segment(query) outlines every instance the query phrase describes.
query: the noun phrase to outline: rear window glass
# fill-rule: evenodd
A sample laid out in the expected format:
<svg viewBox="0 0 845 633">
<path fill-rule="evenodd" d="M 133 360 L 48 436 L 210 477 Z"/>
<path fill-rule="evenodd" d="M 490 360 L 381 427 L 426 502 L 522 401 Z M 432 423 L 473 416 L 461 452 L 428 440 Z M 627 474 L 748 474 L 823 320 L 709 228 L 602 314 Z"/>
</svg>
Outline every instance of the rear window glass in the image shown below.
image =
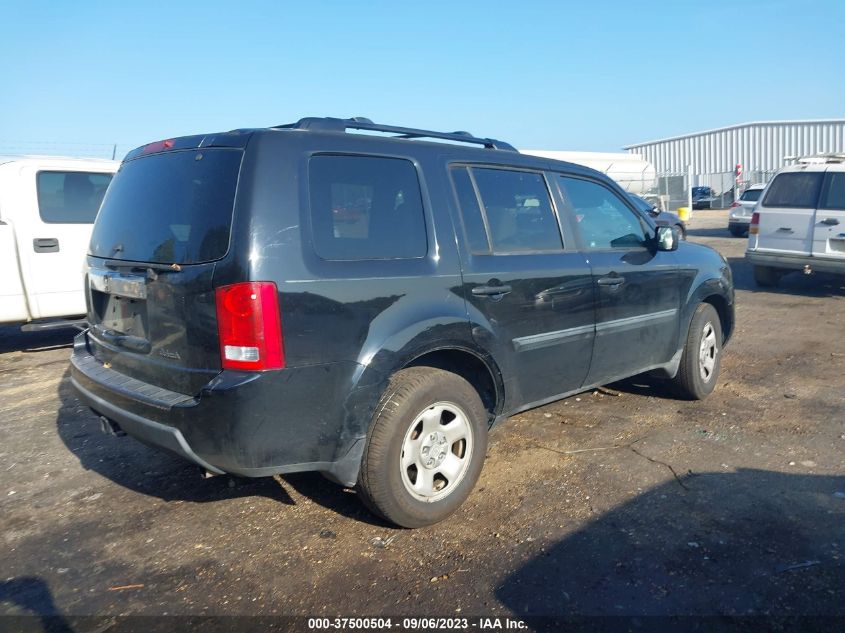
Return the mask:
<svg viewBox="0 0 845 633">
<path fill-rule="evenodd" d="M 235 195 L 243 151 L 231 149 L 209 149 L 159 153 L 129 161 L 122 165 L 106 195 L 92 235 L 90 251 L 93 256 L 133 261 L 188 264 L 212 261 L 223 257 L 228 249 Z"/>
<path fill-rule="evenodd" d="M 845 210 L 845 172 L 829 172 L 829 178 L 820 208 L 827 209 L 841 209 Z"/>
<path fill-rule="evenodd" d="M 747 190 L 740 195 L 740 200 L 745 201 L 758 201 L 763 191 L 762 189 L 755 189 L 751 190 Z"/>
<path fill-rule="evenodd" d="M 93 223 L 107 188 L 112 178 L 113 174 L 86 172 L 40 171 L 36 177 L 39 213 L 44 223 L 76 224 Z"/>
<path fill-rule="evenodd" d="M 823 176 L 822 172 L 791 172 L 777 175 L 769 187 L 763 205 L 767 207 L 802 208 L 815 208 L 818 198 L 819 191 Z"/>
<path fill-rule="evenodd" d="M 309 167 L 309 178 L 311 217 L 315 251 L 322 258 L 328 260 L 399 259 L 423 257 L 427 251 L 427 240 L 419 180 L 414 165 L 407 160 L 378 157 L 323 155 L 312 157 Z"/>
</svg>

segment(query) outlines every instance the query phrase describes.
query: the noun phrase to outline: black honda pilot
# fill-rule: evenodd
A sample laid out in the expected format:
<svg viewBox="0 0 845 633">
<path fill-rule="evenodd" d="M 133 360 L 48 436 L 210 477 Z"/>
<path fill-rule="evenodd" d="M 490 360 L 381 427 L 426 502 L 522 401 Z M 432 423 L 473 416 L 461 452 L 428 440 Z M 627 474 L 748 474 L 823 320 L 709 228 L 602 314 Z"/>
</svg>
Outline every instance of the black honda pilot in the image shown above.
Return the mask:
<svg viewBox="0 0 845 633">
<path fill-rule="evenodd" d="M 314 470 L 345 486 L 355 486 L 370 509 L 401 526 L 417 527 L 443 520 L 468 497 L 483 467 L 489 430 L 512 414 L 600 385 L 648 371 L 672 380 L 684 397 L 702 399 L 716 387 L 722 350 L 734 326 L 734 294 L 729 264 L 714 250 L 680 240 L 676 227 L 658 227 L 635 210 L 625 192 L 604 175 L 585 167 L 520 154 L 506 143 L 461 132 L 445 133 L 375 124 L 366 119 L 305 118 L 294 124 L 164 140 L 130 151 L 109 188 L 95 224 L 87 262 L 88 330 L 75 338 L 71 379 L 79 397 L 100 416 L 104 430 L 126 434 L 195 462 L 208 472 L 255 477 Z"/>
</svg>

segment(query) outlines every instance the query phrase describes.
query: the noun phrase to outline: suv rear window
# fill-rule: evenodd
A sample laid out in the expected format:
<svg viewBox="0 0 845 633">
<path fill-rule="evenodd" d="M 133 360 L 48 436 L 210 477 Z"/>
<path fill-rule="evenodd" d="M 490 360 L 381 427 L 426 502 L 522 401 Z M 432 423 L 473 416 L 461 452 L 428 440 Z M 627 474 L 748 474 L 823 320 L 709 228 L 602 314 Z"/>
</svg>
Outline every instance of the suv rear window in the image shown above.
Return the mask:
<svg viewBox="0 0 845 633">
<path fill-rule="evenodd" d="M 801 208 L 816 208 L 819 191 L 824 174 L 820 172 L 791 172 L 777 175 L 769 187 L 767 194 L 763 202 L 763 206 L 768 207 Z"/>
<path fill-rule="evenodd" d="M 46 171 L 39 171 L 36 177 L 36 184 L 40 217 L 44 223 L 78 224 L 93 224 L 107 188 L 112 178 L 111 173 Z"/>
<path fill-rule="evenodd" d="M 325 260 L 405 259 L 423 257 L 427 251 L 427 240 L 419 180 L 414 165 L 408 160 L 379 157 L 329 155 L 312 156 L 309 166 L 309 182 L 312 228 L 315 252 Z"/>
<path fill-rule="evenodd" d="M 755 189 L 751 190 L 747 190 L 740 195 L 740 200 L 745 201 L 758 201 L 762 193 L 763 189 Z"/>
<path fill-rule="evenodd" d="M 121 166 L 105 198 L 92 234 L 90 253 L 98 257 L 145 262 L 191 264 L 212 261 L 222 258 L 227 253 L 236 190 L 243 151 L 238 149 L 204 149 L 160 153 L 128 161 Z"/>
</svg>

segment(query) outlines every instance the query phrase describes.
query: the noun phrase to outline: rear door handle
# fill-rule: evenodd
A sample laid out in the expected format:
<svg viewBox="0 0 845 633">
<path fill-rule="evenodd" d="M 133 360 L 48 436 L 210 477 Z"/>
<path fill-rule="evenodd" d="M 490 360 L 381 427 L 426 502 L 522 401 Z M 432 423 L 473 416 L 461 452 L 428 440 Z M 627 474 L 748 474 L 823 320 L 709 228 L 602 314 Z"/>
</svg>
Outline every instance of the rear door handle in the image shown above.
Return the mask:
<svg viewBox="0 0 845 633">
<path fill-rule="evenodd" d="M 825 225 L 831 226 L 835 226 L 839 224 L 840 224 L 839 220 L 835 218 L 825 218 L 821 223 Z"/>
<path fill-rule="evenodd" d="M 792 228 L 788 227 L 781 227 L 776 230 L 779 232 L 793 233 L 794 231 Z"/>
<path fill-rule="evenodd" d="M 491 286 L 480 286 L 472 288 L 471 293 L 477 296 L 489 296 L 493 297 L 502 296 L 512 291 L 511 285 L 497 285 Z"/>
<path fill-rule="evenodd" d="M 59 242 L 57 238 L 33 238 L 33 247 L 35 252 L 40 253 L 59 252 Z"/>
<path fill-rule="evenodd" d="M 621 276 L 617 275 L 612 275 L 605 277 L 599 278 L 597 281 L 598 285 L 603 286 L 615 287 L 620 285 L 625 282 L 625 278 Z"/>
</svg>

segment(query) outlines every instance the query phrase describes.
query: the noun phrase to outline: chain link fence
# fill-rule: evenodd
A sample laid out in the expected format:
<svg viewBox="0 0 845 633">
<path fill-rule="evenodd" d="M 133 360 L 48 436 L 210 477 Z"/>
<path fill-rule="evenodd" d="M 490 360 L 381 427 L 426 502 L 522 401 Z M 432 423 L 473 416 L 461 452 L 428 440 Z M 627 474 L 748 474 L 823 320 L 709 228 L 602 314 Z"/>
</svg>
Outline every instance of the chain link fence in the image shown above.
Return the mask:
<svg viewBox="0 0 845 633">
<path fill-rule="evenodd" d="M 624 189 L 636 194 L 654 204 L 663 211 L 675 212 L 682 207 L 721 209 L 729 208 L 734 201 L 752 184 L 765 184 L 773 177 L 777 170 L 753 170 L 743 174 L 738 180 L 733 172 L 692 175 L 685 173 L 662 173 L 651 179 L 623 182 Z M 707 189 L 697 189 L 699 196 L 692 200 L 693 189 L 702 187 Z"/>
</svg>

